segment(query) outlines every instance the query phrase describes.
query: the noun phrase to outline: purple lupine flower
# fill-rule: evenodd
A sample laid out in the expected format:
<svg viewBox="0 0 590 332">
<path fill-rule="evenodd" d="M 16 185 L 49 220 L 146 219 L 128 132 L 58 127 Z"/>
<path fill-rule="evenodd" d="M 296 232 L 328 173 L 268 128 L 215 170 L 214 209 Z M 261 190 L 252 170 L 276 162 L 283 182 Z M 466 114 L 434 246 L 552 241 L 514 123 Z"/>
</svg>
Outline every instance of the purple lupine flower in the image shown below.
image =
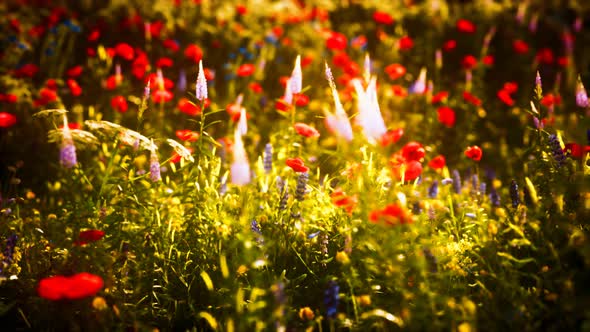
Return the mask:
<svg viewBox="0 0 590 332">
<path fill-rule="evenodd" d="M 478 178 L 477 174 L 473 174 L 471 177 L 472 190 L 475 191 L 477 191 L 479 182 L 479 178 Z"/>
<path fill-rule="evenodd" d="M 76 149 L 68 125 L 67 117 L 64 115 L 63 119 L 64 119 L 63 129 L 62 130 L 63 134 L 62 145 L 60 151 L 60 163 L 63 167 L 67 168 L 71 168 L 77 164 Z"/>
<path fill-rule="evenodd" d="M 60 152 L 60 162 L 62 166 L 66 168 L 70 168 L 76 165 L 77 161 L 76 150 L 72 140 L 64 140 Z"/>
<path fill-rule="evenodd" d="M 330 280 L 324 294 L 324 303 L 326 307 L 326 316 L 329 318 L 335 318 L 338 311 L 339 299 L 339 292 L 340 288 L 336 281 Z"/>
<path fill-rule="evenodd" d="M 489 196 L 491 202 L 493 206 L 498 207 L 499 207 L 501 203 L 500 201 L 500 197 L 498 194 L 496 189 L 492 186 Z"/>
<path fill-rule="evenodd" d="M 452 173 L 453 181 L 453 186 L 454 190 L 456 193 L 460 193 L 462 188 L 461 178 L 460 175 L 459 171 L 455 169 Z"/>
<path fill-rule="evenodd" d="M 272 170 L 273 157 L 272 155 L 273 151 L 272 144 L 268 142 L 265 146 L 263 158 L 263 166 L 266 174 L 270 174 Z"/>
<path fill-rule="evenodd" d="M 580 107 L 585 108 L 589 106 L 589 102 L 587 92 L 583 84 L 579 78 L 578 81 L 576 89 L 576 97 L 575 95 L 576 100 L 576 104 Z"/>
<path fill-rule="evenodd" d="M 12 234 L 7 238 L 6 242 L 6 246 L 3 252 L 3 259 L 1 263 L 0 261 L 0 275 L 2 275 L 4 271 L 2 271 L 12 263 L 16 245 L 18 238 L 17 234 Z"/>
<path fill-rule="evenodd" d="M 207 83 L 204 73 L 202 61 L 201 59 L 199 62 L 199 70 L 197 79 L 196 84 L 195 97 L 200 101 L 202 101 L 208 98 Z"/>
<path fill-rule="evenodd" d="M 187 81 L 186 72 L 184 69 L 185 68 L 181 68 L 179 72 L 179 76 L 177 84 L 177 90 L 180 92 L 184 92 L 186 89 L 187 85 Z"/>
<path fill-rule="evenodd" d="M 152 149 L 150 156 L 150 180 L 153 182 L 157 182 L 161 180 L 160 167 L 158 156 L 155 149 Z"/>
<path fill-rule="evenodd" d="M 558 164 L 559 167 L 561 167 L 565 161 L 565 156 L 559 140 L 555 134 L 551 134 L 549 137 L 549 146 L 551 150 L 554 159 Z"/>
<path fill-rule="evenodd" d="M 295 199 L 299 201 L 303 201 L 307 192 L 307 189 L 306 189 L 309 176 L 308 172 L 304 172 L 299 174 L 297 181 L 296 191 L 295 195 Z"/>
<path fill-rule="evenodd" d="M 436 179 L 429 188 L 428 190 L 428 194 L 429 198 L 436 198 L 438 194 L 438 182 Z"/>
<path fill-rule="evenodd" d="M 486 188 L 487 186 L 485 182 L 482 182 L 480 183 L 479 194 L 483 196 L 484 195 L 486 194 Z"/>
<path fill-rule="evenodd" d="M 296 59 L 294 68 L 291 75 L 290 81 L 290 85 L 291 93 L 295 93 L 293 94 L 300 93 L 302 90 L 302 72 L 301 68 L 300 55 L 298 55 Z"/>
<path fill-rule="evenodd" d="M 512 207 L 516 208 L 517 207 L 520 205 L 520 200 L 519 195 L 518 186 L 515 180 L 513 180 L 511 181 L 510 190 L 510 195 L 512 203 Z"/>
</svg>

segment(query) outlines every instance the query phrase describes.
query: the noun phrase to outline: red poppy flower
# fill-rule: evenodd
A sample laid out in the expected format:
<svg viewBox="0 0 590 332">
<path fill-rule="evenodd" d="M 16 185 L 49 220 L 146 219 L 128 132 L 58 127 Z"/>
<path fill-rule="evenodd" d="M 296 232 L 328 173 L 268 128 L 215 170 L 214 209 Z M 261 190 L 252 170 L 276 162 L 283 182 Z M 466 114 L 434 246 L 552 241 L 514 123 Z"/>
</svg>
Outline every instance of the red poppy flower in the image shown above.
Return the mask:
<svg viewBox="0 0 590 332">
<path fill-rule="evenodd" d="M 58 87 L 58 84 L 56 80 L 54 79 L 48 79 L 45 84 L 45 87 L 54 91 L 57 91 Z"/>
<path fill-rule="evenodd" d="M 304 165 L 304 161 L 300 158 L 298 157 L 296 158 L 288 158 L 286 161 L 286 165 L 288 166 L 296 172 L 308 172 L 309 168 Z"/>
<path fill-rule="evenodd" d="M 312 138 L 316 138 L 320 136 L 320 133 L 314 128 L 304 123 L 295 123 L 294 126 L 295 131 L 300 135 L 305 137 Z"/>
<path fill-rule="evenodd" d="M 40 297 L 51 300 L 60 300 L 64 299 L 73 300 L 80 299 L 95 295 L 104 287 L 104 280 L 99 276 L 84 272 L 67 277 L 65 276 L 59 276 L 48 277 L 40 280 L 37 291 Z"/>
<path fill-rule="evenodd" d="M 7 93 L 9 94 L 4 95 L 0 94 L 0 101 L 4 101 L 10 104 L 13 104 L 17 102 L 18 100 L 18 96 L 13 94 Z"/>
<path fill-rule="evenodd" d="M 346 48 L 347 44 L 347 40 L 346 36 L 340 33 L 335 32 L 331 32 L 330 36 L 327 40 L 326 42 L 326 46 L 328 49 L 335 50 L 343 50 Z"/>
<path fill-rule="evenodd" d="M 397 128 L 399 129 L 389 130 L 384 134 L 383 134 L 379 140 L 380 145 L 384 147 L 395 143 L 400 140 L 404 133 L 404 130 L 401 128 Z"/>
<path fill-rule="evenodd" d="M 55 91 L 55 90 L 48 88 L 42 88 L 40 91 L 40 96 L 41 100 L 45 103 L 56 101 L 58 98 L 57 94 Z"/>
<path fill-rule="evenodd" d="M 493 55 L 487 55 L 483 57 L 482 62 L 484 65 L 489 66 L 493 66 L 495 62 L 495 59 Z"/>
<path fill-rule="evenodd" d="M 438 155 L 429 161 L 428 166 L 431 168 L 436 170 L 444 168 L 446 164 L 446 160 L 444 156 L 442 155 Z"/>
<path fill-rule="evenodd" d="M 184 54 L 185 58 L 186 58 L 196 64 L 200 63 L 199 62 L 203 57 L 203 52 L 200 47 L 195 44 L 189 44 L 185 49 Z"/>
<path fill-rule="evenodd" d="M 580 159 L 584 156 L 584 152 L 582 147 L 578 144 L 574 143 L 569 143 L 565 144 L 564 152 L 569 154 L 572 158 L 576 159 Z"/>
<path fill-rule="evenodd" d="M 65 298 L 66 288 L 67 290 L 69 278 L 62 276 L 54 276 L 40 280 L 38 288 L 38 295 L 43 298 L 51 300 L 60 300 Z"/>
<path fill-rule="evenodd" d="M 39 67 L 33 64 L 26 64 L 15 70 L 14 75 L 19 78 L 24 77 L 31 77 L 35 75 L 39 70 Z"/>
<path fill-rule="evenodd" d="M 199 137 L 199 133 L 188 129 L 185 129 L 181 130 L 177 130 L 175 133 L 178 138 L 183 141 L 193 142 L 197 141 Z"/>
<path fill-rule="evenodd" d="M 528 53 L 529 49 L 529 47 L 527 43 L 521 40 L 516 40 L 514 41 L 513 42 L 513 48 L 516 53 L 520 54 L 524 54 Z"/>
<path fill-rule="evenodd" d="M 190 116 L 196 116 L 200 114 L 201 114 L 201 110 L 199 106 L 191 102 L 186 98 L 180 98 L 177 105 L 178 109 L 182 112 Z"/>
<path fill-rule="evenodd" d="M 114 75 L 110 75 L 106 80 L 105 84 L 105 88 L 108 90 L 112 90 L 116 89 L 118 85 L 122 82 L 123 76 L 121 75 L 112 74 Z"/>
<path fill-rule="evenodd" d="M 388 204 L 384 209 L 371 211 L 369 215 L 369 220 L 373 223 L 384 223 L 385 225 L 392 226 L 399 224 L 407 224 L 412 223 L 412 218 L 410 213 L 405 209 L 396 204 Z"/>
<path fill-rule="evenodd" d="M 82 91 L 81 87 L 79 85 L 76 81 L 72 79 L 68 79 L 66 82 L 69 88 L 71 93 L 73 96 L 77 96 L 81 95 Z"/>
<path fill-rule="evenodd" d="M 79 245 L 83 245 L 88 244 L 88 243 L 97 241 L 104 237 L 105 233 L 104 231 L 92 229 L 91 230 L 87 230 L 79 232 L 78 240 L 75 241 L 74 244 Z"/>
<path fill-rule="evenodd" d="M 506 90 L 502 89 L 503 90 L 498 91 L 497 96 L 502 102 L 508 106 L 513 106 L 515 102 L 510 95 Z"/>
<path fill-rule="evenodd" d="M 17 118 L 13 115 L 9 113 L 5 112 L 0 112 L 0 128 L 7 128 L 11 127 L 16 124 L 17 120 Z"/>
<path fill-rule="evenodd" d="M 173 66 L 173 60 L 167 57 L 161 57 L 163 58 L 159 58 L 156 62 L 156 67 L 161 68 L 168 68 Z"/>
<path fill-rule="evenodd" d="M 292 105 L 288 103 L 288 102 L 284 100 L 284 97 L 280 97 L 282 98 L 277 99 L 275 103 L 275 109 L 282 112 L 288 112 L 292 109 Z"/>
<path fill-rule="evenodd" d="M 412 38 L 408 36 L 404 36 L 400 38 L 398 42 L 398 47 L 400 51 L 406 51 L 412 49 L 414 45 L 414 42 Z"/>
<path fill-rule="evenodd" d="M 114 96 L 111 100 L 111 106 L 117 111 L 121 113 L 124 113 L 128 110 L 128 106 L 127 101 L 124 96 L 119 95 L 118 96 Z"/>
<path fill-rule="evenodd" d="M 555 61 L 553 51 L 549 48 L 542 48 L 537 52 L 536 57 L 536 61 L 540 63 L 550 65 Z"/>
<path fill-rule="evenodd" d="M 480 147 L 478 146 L 471 146 L 467 148 L 464 153 L 467 157 L 475 161 L 480 161 L 482 156 L 482 151 Z"/>
<path fill-rule="evenodd" d="M 332 58 L 332 62 L 336 67 L 343 68 L 349 63 L 351 62 L 351 61 L 348 55 L 344 52 L 338 52 L 340 53 L 336 53 Z"/>
<path fill-rule="evenodd" d="M 505 90 L 508 94 L 512 94 L 518 91 L 518 84 L 515 82 L 506 82 L 503 86 L 503 88 L 501 89 Z"/>
<path fill-rule="evenodd" d="M 407 161 L 420 161 L 425 155 L 425 150 L 421 143 L 413 141 L 408 143 L 402 148 L 401 153 L 402 157 Z"/>
<path fill-rule="evenodd" d="M 468 91 L 464 91 L 463 94 L 463 98 L 465 101 L 470 103 L 474 105 L 475 106 L 481 106 L 482 103 L 481 100 L 469 92 Z"/>
<path fill-rule="evenodd" d="M 259 83 L 255 82 L 251 82 L 248 86 L 249 89 L 253 92 L 257 94 L 259 94 L 263 92 L 263 88 L 262 87 Z"/>
<path fill-rule="evenodd" d="M 64 292 L 65 298 L 72 300 L 80 299 L 96 295 L 103 287 L 104 285 L 103 279 L 99 276 L 88 273 L 82 272 L 74 275 L 69 278 L 70 279 L 67 284 L 68 286 Z"/>
<path fill-rule="evenodd" d="M 561 103 L 561 98 L 559 95 L 555 95 L 552 93 L 548 93 L 541 99 L 540 103 L 545 106 L 548 107 L 550 107 L 556 105 L 560 105 Z"/>
<path fill-rule="evenodd" d="M 466 33 L 474 33 L 476 29 L 475 25 L 470 21 L 465 19 L 459 19 L 456 24 L 456 27 L 459 32 Z"/>
<path fill-rule="evenodd" d="M 449 128 L 453 127 L 455 123 L 455 114 L 454 110 L 449 107 L 445 106 L 443 106 L 437 109 L 438 119 L 439 122 Z"/>
<path fill-rule="evenodd" d="M 309 104 L 310 99 L 309 98 L 309 97 L 304 94 L 300 93 L 298 93 L 293 95 L 293 100 L 295 105 L 299 107 L 303 107 Z"/>
<path fill-rule="evenodd" d="M 390 25 L 394 23 L 394 19 L 387 13 L 379 11 L 375 11 L 373 15 L 373 20 L 377 23 L 381 24 Z"/>
<path fill-rule="evenodd" d="M 403 98 L 408 96 L 408 93 L 406 88 L 400 85 L 392 85 L 391 88 L 394 96 Z"/>
<path fill-rule="evenodd" d="M 338 188 L 331 195 L 331 200 L 334 205 L 342 208 L 349 214 L 351 214 L 358 203 L 358 198 L 356 195 L 350 196 L 345 193 L 342 189 Z"/>
<path fill-rule="evenodd" d="M 115 51 L 117 55 L 129 61 L 133 59 L 134 55 L 134 51 L 132 47 L 129 44 L 125 43 L 120 43 L 115 46 Z"/>
<path fill-rule="evenodd" d="M 564 67 L 565 67 L 569 66 L 570 62 L 570 61 L 569 57 L 565 56 L 561 56 L 557 58 L 557 62 L 559 66 Z"/>
<path fill-rule="evenodd" d="M 447 41 L 443 44 L 443 50 L 447 52 L 449 52 L 455 49 L 457 45 L 457 41 L 452 39 Z"/>
<path fill-rule="evenodd" d="M 79 66 L 75 66 L 67 70 L 66 75 L 72 78 L 75 78 L 82 74 L 83 68 L 82 66 L 78 65 Z"/>
<path fill-rule="evenodd" d="M 99 39 L 100 37 L 100 31 L 97 27 L 90 32 L 90 33 L 87 38 L 87 41 L 92 42 L 93 42 Z"/>
<path fill-rule="evenodd" d="M 441 91 L 439 92 L 433 96 L 432 97 L 431 103 L 434 104 L 444 101 L 448 98 L 449 94 L 449 92 L 447 91 Z"/>
<path fill-rule="evenodd" d="M 174 96 L 173 93 L 167 90 L 156 90 L 156 91 L 152 93 L 152 99 L 154 103 L 157 103 L 168 102 L 172 100 Z"/>
<path fill-rule="evenodd" d="M 180 47 L 178 42 L 175 40 L 171 39 L 167 39 L 162 42 L 164 47 L 167 49 L 168 49 L 173 52 L 177 52 L 178 51 Z"/>
<path fill-rule="evenodd" d="M 466 55 L 462 60 L 462 67 L 468 70 L 473 69 L 477 64 L 477 59 L 472 55 Z"/>
<path fill-rule="evenodd" d="M 385 71 L 391 80 L 395 80 L 401 77 L 406 74 L 407 70 L 406 69 L 403 65 L 396 63 L 392 64 L 391 64 L 386 67 L 385 66 Z"/>
<path fill-rule="evenodd" d="M 255 71 L 255 66 L 252 64 L 243 64 L 237 69 L 236 74 L 241 77 L 244 77 L 252 75 Z"/>
<path fill-rule="evenodd" d="M 239 15 L 245 15 L 247 12 L 247 7 L 243 5 L 240 4 L 236 6 L 236 13 Z"/>
<path fill-rule="evenodd" d="M 412 160 L 413 161 L 408 161 L 404 163 L 404 169 L 405 167 L 404 176 L 404 180 L 407 181 L 412 181 L 416 179 L 421 175 L 423 168 L 420 162 Z"/>
</svg>

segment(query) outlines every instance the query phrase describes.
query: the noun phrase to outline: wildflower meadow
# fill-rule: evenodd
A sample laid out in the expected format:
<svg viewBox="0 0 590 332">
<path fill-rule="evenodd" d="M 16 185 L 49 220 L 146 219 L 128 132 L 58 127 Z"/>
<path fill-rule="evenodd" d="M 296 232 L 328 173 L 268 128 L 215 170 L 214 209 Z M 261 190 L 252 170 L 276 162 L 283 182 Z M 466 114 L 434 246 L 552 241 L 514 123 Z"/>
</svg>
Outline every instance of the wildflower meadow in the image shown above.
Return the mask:
<svg viewBox="0 0 590 332">
<path fill-rule="evenodd" d="M 585 86 L 590 86 L 590 4 L 585 1 L 501 0 L 446 1 L 232 0 L 79 0 L 9 0 L 0 2 L 0 202 L 0 327 L 10 331 L 590 331 L 590 104 Z"/>
</svg>

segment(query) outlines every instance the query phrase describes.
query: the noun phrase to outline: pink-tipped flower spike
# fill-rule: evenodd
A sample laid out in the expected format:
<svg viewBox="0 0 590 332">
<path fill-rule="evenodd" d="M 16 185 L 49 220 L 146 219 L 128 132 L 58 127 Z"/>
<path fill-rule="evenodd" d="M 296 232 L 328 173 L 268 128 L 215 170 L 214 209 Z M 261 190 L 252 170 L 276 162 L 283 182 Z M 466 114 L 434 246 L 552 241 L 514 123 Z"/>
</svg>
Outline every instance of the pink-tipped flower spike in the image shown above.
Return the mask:
<svg viewBox="0 0 590 332">
<path fill-rule="evenodd" d="M 585 108 L 589 106 L 589 102 L 587 92 L 579 76 L 578 79 L 576 90 L 576 104 L 580 107 Z"/>
<path fill-rule="evenodd" d="M 534 34 L 537 31 L 539 14 L 537 13 L 536 13 L 531 17 L 531 21 L 529 23 L 529 31 Z"/>
<path fill-rule="evenodd" d="M 150 180 L 153 182 L 157 182 L 161 180 L 160 167 L 159 159 L 156 150 L 155 146 L 152 139 L 152 148 L 150 154 Z"/>
<path fill-rule="evenodd" d="M 233 160 L 230 171 L 231 175 L 231 182 L 236 185 L 245 185 L 250 183 L 251 179 L 250 168 L 247 156 L 240 133 L 237 127 L 234 133 Z"/>
<path fill-rule="evenodd" d="M 435 62 L 436 68 L 440 70 L 442 68 L 443 64 L 442 51 L 439 49 L 438 48 L 435 52 Z"/>
<path fill-rule="evenodd" d="M 202 59 L 199 62 L 199 70 L 196 85 L 195 95 L 198 100 L 202 101 L 208 98 L 207 85 L 207 84 L 203 68 Z"/>
<path fill-rule="evenodd" d="M 365 56 L 364 63 L 364 76 L 365 82 L 369 82 L 371 77 L 371 60 L 369 55 L 368 52 Z"/>
<path fill-rule="evenodd" d="M 528 1 L 522 1 L 519 5 L 517 9 L 516 17 L 516 21 L 520 24 L 523 24 L 527 9 L 528 5 Z"/>
<path fill-rule="evenodd" d="M 147 99 L 149 98 L 151 91 L 151 80 L 148 80 L 148 81 L 144 89 L 144 98 Z"/>
<path fill-rule="evenodd" d="M 163 74 L 161 70 L 162 69 L 157 69 L 157 81 L 156 81 L 158 89 L 160 90 L 164 90 L 165 88 L 165 84 Z"/>
<path fill-rule="evenodd" d="M 62 134 L 63 132 L 62 145 L 60 151 L 60 163 L 63 167 L 67 168 L 71 168 L 77 164 L 77 160 L 76 151 L 72 136 L 68 125 L 68 121 L 66 116 L 64 113 L 63 120 L 63 125 Z"/>
<path fill-rule="evenodd" d="M 369 142 L 374 143 L 385 134 L 387 130 L 379 108 L 377 97 L 376 84 L 376 78 L 370 78 L 369 84 L 366 90 L 364 90 L 360 79 L 354 79 L 352 82 L 357 94 L 357 100 L 358 114 L 356 118 L 356 121 L 363 130 L 363 133 Z"/>
<path fill-rule="evenodd" d="M 247 118 L 246 109 L 243 107 L 241 107 L 240 112 L 240 117 L 237 126 L 238 131 L 239 131 L 242 136 L 247 134 L 248 129 L 247 122 Z"/>
<path fill-rule="evenodd" d="M 426 90 L 426 68 L 422 68 L 419 75 L 417 80 L 409 87 L 409 92 L 415 94 L 423 94 Z"/>
<path fill-rule="evenodd" d="M 302 90 L 302 75 L 301 64 L 300 55 L 298 55 L 296 59 L 294 68 L 291 75 L 289 83 L 290 83 L 290 85 L 291 93 L 296 94 L 301 92 Z"/>
<path fill-rule="evenodd" d="M 289 78 L 286 83 L 284 99 L 284 102 L 289 103 L 287 104 L 292 105 L 293 103 L 293 93 L 291 84 L 292 80 L 292 78 Z"/>
<path fill-rule="evenodd" d="M 482 52 L 483 54 L 487 54 L 491 41 L 494 36 L 496 32 L 496 26 L 492 26 L 488 31 L 484 37 L 482 49 L 483 49 Z"/>
<path fill-rule="evenodd" d="M 144 32 L 146 40 L 150 41 L 152 36 L 151 33 L 151 23 L 149 22 L 145 22 L 144 25 Z"/>
<path fill-rule="evenodd" d="M 573 28 L 576 33 L 581 31 L 581 29 L 583 25 L 583 18 L 579 17 L 577 17 L 573 24 Z"/>
<path fill-rule="evenodd" d="M 347 115 L 343 107 L 338 94 L 332 73 L 329 67 L 326 62 L 325 67 L 325 73 L 329 83 L 334 101 L 335 105 L 335 112 L 333 113 L 325 110 L 326 116 L 325 120 L 328 128 L 329 129 L 338 136 L 343 138 L 347 141 L 352 141 L 353 137 L 352 127 L 349 120 Z"/>
<path fill-rule="evenodd" d="M 539 100 L 543 97 L 542 90 L 542 82 L 541 77 L 539 71 L 536 72 L 535 82 L 535 86 L 534 91 L 536 95 Z"/>
<path fill-rule="evenodd" d="M 115 80 L 118 85 L 122 80 L 122 75 L 121 68 L 120 64 L 116 64 L 115 69 Z"/>
</svg>

